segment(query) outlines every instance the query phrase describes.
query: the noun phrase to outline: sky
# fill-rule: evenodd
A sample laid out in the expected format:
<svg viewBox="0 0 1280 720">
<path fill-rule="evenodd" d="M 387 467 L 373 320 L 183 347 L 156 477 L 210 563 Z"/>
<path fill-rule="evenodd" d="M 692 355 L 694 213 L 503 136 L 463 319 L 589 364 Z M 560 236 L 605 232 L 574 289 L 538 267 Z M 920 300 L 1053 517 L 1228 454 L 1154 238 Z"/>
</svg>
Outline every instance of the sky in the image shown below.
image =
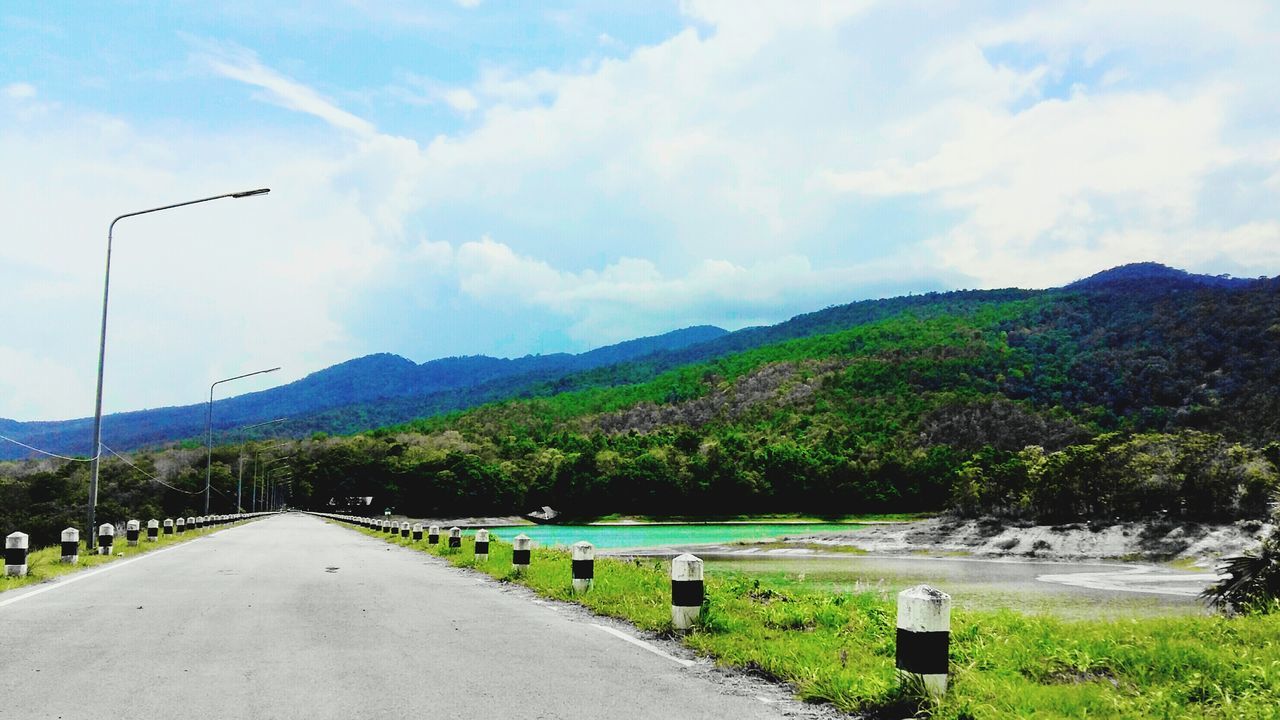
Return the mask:
<svg viewBox="0 0 1280 720">
<path fill-rule="evenodd" d="M 270 195 L 218 201 L 119 221 L 113 247 L 104 408 L 109 412 L 204 401 L 213 380 L 278 365 L 282 371 L 218 387 L 227 396 L 280 384 L 353 357 L 391 351 L 419 362 L 451 355 L 573 352 L 698 323 L 738 329 L 853 300 L 960 288 L 1051 287 L 1127 262 L 1153 260 L 1197 272 L 1253 277 L 1280 273 L 1280 3 L 1260 1 L 1007 2 L 732 0 L 545 2 L 351 0 L 94 3 L 11 0 L 0 5 L 0 417 L 23 420 L 92 416 L 107 226 L 119 214 L 244 189 L 270 186 Z"/>
</svg>

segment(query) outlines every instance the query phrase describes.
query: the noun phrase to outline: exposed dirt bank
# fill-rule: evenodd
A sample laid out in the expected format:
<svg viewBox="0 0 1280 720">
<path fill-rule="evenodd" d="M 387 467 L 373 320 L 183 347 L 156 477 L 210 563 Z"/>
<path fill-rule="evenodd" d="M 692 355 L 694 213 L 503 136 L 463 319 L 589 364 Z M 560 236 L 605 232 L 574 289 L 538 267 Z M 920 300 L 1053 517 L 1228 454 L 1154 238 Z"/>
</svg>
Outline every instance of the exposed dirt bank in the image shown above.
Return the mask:
<svg viewBox="0 0 1280 720">
<path fill-rule="evenodd" d="M 1030 557 L 1051 560 L 1099 559 L 1120 559 L 1132 561 L 1179 561 L 1210 568 L 1221 558 L 1256 551 L 1273 526 L 1257 521 L 1242 521 L 1226 524 L 1179 523 L 1164 521 L 1136 522 L 1101 525 L 1081 523 L 1054 525 L 1008 522 L 995 519 L 967 520 L 936 518 L 904 524 L 869 527 L 850 534 L 821 534 L 790 537 L 784 542 L 810 546 L 850 547 L 877 554 L 959 553 L 987 557 Z"/>
</svg>

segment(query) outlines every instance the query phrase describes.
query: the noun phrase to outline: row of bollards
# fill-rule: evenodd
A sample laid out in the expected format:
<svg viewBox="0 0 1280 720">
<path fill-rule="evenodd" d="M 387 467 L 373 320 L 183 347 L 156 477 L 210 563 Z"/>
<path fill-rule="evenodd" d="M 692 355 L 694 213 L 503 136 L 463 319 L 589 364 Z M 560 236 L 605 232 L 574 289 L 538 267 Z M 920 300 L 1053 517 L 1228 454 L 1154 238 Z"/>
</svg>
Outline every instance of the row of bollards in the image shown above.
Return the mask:
<svg viewBox="0 0 1280 720">
<path fill-rule="evenodd" d="M 926 585 L 917 585 L 898 594 L 896 649 L 895 663 L 899 675 L 906 680 L 921 682 L 929 694 L 940 697 L 947 691 L 950 639 L 950 595 Z M 705 597 L 703 560 L 691 554 L 682 554 L 672 560 L 670 569 L 672 626 L 679 631 L 688 631 L 698 622 Z M 595 547 L 583 540 L 571 546 L 571 581 L 574 594 L 584 594 L 593 587 L 595 572 Z M 522 533 L 512 539 L 512 568 L 518 574 L 527 572 L 531 562 L 531 539 Z M 328 517 L 376 530 L 391 532 L 396 523 L 384 520 L 321 514 Z M 489 530 L 476 530 L 474 553 L 477 562 L 486 562 L 489 554 Z M 449 530 L 448 540 L 450 549 L 461 547 L 461 528 L 454 527 Z M 428 530 L 428 543 L 438 544 L 440 527 L 432 525 Z M 413 541 L 420 541 L 422 525 L 413 526 Z M 402 538 L 409 538 L 408 522 L 400 524 Z"/>
<path fill-rule="evenodd" d="M 29 535 L 21 532 L 13 532 L 5 538 L 5 576 L 25 576 L 28 571 Z M 195 529 L 215 526 L 259 516 L 267 513 L 244 513 L 229 515 L 216 515 L 163 520 L 164 535 L 173 535 L 175 526 L 178 533 L 184 533 L 187 528 Z M 60 560 L 66 564 L 78 564 L 80 549 L 80 531 L 72 526 L 60 532 Z M 93 554 L 104 555 L 113 554 L 116 531 L 115 524 L 105 523 L 97 528 L 97 544 Z M 140 545 L 141 527 L 139 520 L 128 520 L 125 524 L 126 543 L 130 548 Z M 146 542 L 158 542 L 162 522 L 152 518 L 146 525 Z"/>
</svg>

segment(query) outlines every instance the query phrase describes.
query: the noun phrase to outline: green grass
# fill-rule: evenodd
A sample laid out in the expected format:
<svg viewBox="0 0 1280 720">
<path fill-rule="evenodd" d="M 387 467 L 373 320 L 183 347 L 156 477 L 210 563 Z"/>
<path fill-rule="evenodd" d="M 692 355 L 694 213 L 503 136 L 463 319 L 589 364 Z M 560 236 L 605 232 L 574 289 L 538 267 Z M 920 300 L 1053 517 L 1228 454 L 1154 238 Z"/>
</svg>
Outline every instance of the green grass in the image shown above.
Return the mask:
<svg viewBox="0 0 1280 720">
<path fill-rule="evenodd" d="M 952 613 L 951 688 L 945 699 L 922 710 L 933 718 L 1277 718 L 1280 712 L 1280 615 L 1236 617 L 1198 616 L 1079 621 L 1011 611 L 956 611 Z M 789 586 L 737 573 L 707 576 L 707 600 L 698 629 L 684 636 L 683 643 L 723 665 L 754 670 L 793 684 L 800 699 L 829 703 L 848 711 L 895 718 L 913 715 L 919 704 L 899 684 L 894 668 L 895 607 L 882 593 L 834 593 Z M 594 587 L 582 597 L 572 594 L 568 551 L 535 548 L 530 571 L 519 577 L 511 571 L 511 546 L 493 541 L 487 563 L 476 564 L 470 536 L 458 551 L 360 531 L 443 557 L 455 566 L 473 568 L 504 581 L 520 583 L 547 597 L 579 603 L 600 614 L 625 619 L 645 630 L 670 634 L 668 565 L 662 561 L 597 558 Z"/>
<path fill-rule="evenodd" d="M 78 563 L 74 565 L 61 563 L 61 546 L 44 547 L 28 553 L 28 574 L 22 577 L 0 576 L 0 592 L 36 584 L 61 576 L 124 558 L 131 557 L 186 541 L 240 524 L 246 520 L 225 526 L 188 531 L 180 535 L 160 535 L 156 543 L 146 542 L 146 528 L 142 528 L 139 545 L 135 547 L 128 547 L 124 532 L 117 535 L 111 556 L 90 555 L 82 542 Z"/>
</svg>

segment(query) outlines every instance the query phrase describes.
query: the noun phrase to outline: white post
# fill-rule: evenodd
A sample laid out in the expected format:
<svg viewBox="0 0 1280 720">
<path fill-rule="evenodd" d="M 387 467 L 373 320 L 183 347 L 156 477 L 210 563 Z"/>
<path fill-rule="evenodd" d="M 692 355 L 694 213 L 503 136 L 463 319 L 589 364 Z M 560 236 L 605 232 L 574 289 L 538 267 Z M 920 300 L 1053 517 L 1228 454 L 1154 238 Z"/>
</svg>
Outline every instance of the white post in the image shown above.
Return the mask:
<svg viewBox="0 0 1280 720">
<path fill-rule="evenodd" d="M 196 519 L 194 516 L 188 516 L 186 519 L 186 528 L 192 531 L 196 530 L 198 527 Z"/>
<path fill-rule="evenodd" d="M 126 524 L 126 530 L 127 546 L 131 547 L 135 547 L 139 545 L 140 525 L 139 520 L 128 520 Z"/>
<path fill-rule="evenodd" d="M 420 523 L 415 523 L 412 527 L 412 541 L 416 543 L 421 541 L 423 537 L 423 525 Z"/>
<path fill-rule="evenodd" d="M 919 585 L 898 593 L 896 664 L 900 678 L 920 677 L 926 689 L 932 696 L 939 697 L 946 693 L 948 679 L 950 595 L 926 585 Z"/>
<path fill-rule="evenodd" d="M 440 528 L 436 525 L 430 525 L 428 531 L 428 544 L 434 545 L 439 543 Z"/>
<path fill-rule="evenodd" d="M 688 630 L 697 622 L 704 599 L 704 565 L 702 560 L 691 554 L 682 554 L 671 561 L 671 610 L 673 627 L 680 631 Z"/>
<path fill-rule="evenodd" d="M 27 558 L 29 546 L 29 536 L 21 532 L 14 532 L 7 536 L 5 542 L 5 576 L 25 576 L 28 571 L 28 565 Z"/>
<path fill-rule="evenodd" d="M 68 564 L 77 564 L 79 553 L 79 531 L 77 528 L 69 527 L 61 531 L 61 562 Z"/>
<path fill-rule="evenodd" d="M 180 516 L 176 521 L 176 530 L 179 535 L 185 533 L 186 527 L 186 520 Z"/>
<path fill-rule="evenodd" d="M 456 549 L 461 547 L 461 529 L 455 526 L 455 527 L 450 528 L 449 532 L 448 547 L 451 549 Z"/>
<path fill-rule="evenodd" d="M 476 562 L 481 563 L 487 562 L 488 558 L 489 544 L 489 531 L 486 529 L 478 529 L 475 535 L 474 556 Z"/>
<path fill-rule="evenodd" d="M 530 564 L 531 556 L 531 538 L 522 533 L 513 538 L 513 569 L 518 573 L 522 573 L 526 572 Z"/>
<path fill-rule="evenodd" d="M 411 526 L 409 522 L 405 521 L 400 524 L 400 537 L 403 539 L 408 539 L 410 536 Z"/>
<path fill-rule="evenodd" d="M 103 555 L 111 555 L 113 550 L 115 527 L 109 522 L 98 527 L 98 554 Z"/>
<path fill-rule="evenodd" d="M 154 542 L 158 541 L 159 531 L 159 521 L 155 519 L 149 519 L 147 523 L 147 542 Z"/>
<path fill-rule="evenodd" d="M 572 585 L 574 593 L 581 594 L 586 592 L 593 586 L 594 572 L 594 547 L 590 542 L 580 541 L 572 546 L 571 552 L 572 564 Z"/>
<path fill-rule="evenodd" d="M 163 522 L 163 534 L 170 535 L 174 534 L 174 521 L 170 518 L 166 518 Z"/>
</svg>

